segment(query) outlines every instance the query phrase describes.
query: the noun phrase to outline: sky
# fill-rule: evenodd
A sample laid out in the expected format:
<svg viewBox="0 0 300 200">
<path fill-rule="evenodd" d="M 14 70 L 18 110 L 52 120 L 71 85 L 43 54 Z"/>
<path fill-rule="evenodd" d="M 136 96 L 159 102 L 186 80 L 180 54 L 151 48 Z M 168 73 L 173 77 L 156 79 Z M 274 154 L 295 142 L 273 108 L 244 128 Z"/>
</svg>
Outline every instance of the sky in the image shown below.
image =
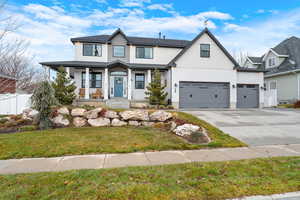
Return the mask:
<svg viewBox="0 0 300 200">
<path fill-rule="evenodd" d="M 141 36 L 158 37 L 159 31 L 168 38 L 192 40 L 205 26 L 204 20 L 208 20 L 207 27 L 233 55 L 243 52 L 251 56 L 260 56 L 270 48 L 287 38 L 293 36 L 300 37 L 300 0 L 253 0 L 249 1 L 235 0 L 166 0 L 33 0 L 8 0 L 5 7 L 0 13 L 1 17 L 12 16 L 20 25 L 17 31 L 9 36 L 9 40 L 23 39 L 29 42 L 29 54 L 34 56 L 34 64 L 43 61 L 74 60 L 74 50 L 69 38 L 84 36 L 104 34 L 110 34 L 120 27 L 128 36 Z"/>
</svg>

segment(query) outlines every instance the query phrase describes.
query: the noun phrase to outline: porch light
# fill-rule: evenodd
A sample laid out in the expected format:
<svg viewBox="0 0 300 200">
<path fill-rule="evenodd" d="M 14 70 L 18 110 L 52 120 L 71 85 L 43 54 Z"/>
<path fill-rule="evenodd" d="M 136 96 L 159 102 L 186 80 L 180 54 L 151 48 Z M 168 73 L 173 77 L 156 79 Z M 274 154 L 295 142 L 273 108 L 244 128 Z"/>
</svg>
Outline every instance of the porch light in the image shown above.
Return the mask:
<svg viewBox="0 0 300 200">
<path fill-rule="evenodd" d="M 261 90 L 265 90 L 266 92 L 266 87 L 262 86 L 261 87 L 260 86 Z"/>
<path fill-rule="evenodd" d="M 236 85 L 234 84 L 232 84 L 232 88 L 236 88 Z"/>
</svg>

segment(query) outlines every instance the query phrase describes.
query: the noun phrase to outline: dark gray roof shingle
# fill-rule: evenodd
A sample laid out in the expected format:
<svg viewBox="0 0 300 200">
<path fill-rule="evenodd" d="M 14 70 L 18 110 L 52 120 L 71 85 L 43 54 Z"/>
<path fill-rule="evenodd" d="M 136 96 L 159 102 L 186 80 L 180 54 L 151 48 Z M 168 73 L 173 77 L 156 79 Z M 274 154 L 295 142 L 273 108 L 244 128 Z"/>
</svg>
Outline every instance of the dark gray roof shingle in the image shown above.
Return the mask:
<svg viewBox="0 0 300 200">
<path fill-rule="evenodd" d="M 127 39 L 129 44 L 136 45 L 155 46 L 166 47 L 179 48 L 183 48 L 189 44 L 191 42 L 187 40 L 163 39 L 155 38 L 140 37 L 136 37 L 126 36 Z M 104 43 L 102 44 L 109 42 L 109 37 L 110 39 L 111 35 L 98 35 L 94 36 L 80 37 L 75 38 L 71 38 L 71 41 L 74 42 L 88 42 L 93 43 L 91 42 L 100 43 Z"/>
<path fill-rule="evenodd" d="M 262 63 L 262 57 L 254 57 L 248 56 L 249 59 L 254 63 Z"/>
</svg>

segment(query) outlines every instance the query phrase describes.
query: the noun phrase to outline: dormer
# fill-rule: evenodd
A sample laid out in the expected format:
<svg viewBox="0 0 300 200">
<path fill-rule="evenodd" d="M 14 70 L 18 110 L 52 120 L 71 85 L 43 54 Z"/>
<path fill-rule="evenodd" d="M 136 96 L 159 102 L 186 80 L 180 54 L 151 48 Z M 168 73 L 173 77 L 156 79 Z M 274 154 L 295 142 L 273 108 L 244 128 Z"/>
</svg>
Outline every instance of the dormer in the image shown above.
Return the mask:
<svg viewBox="0 0 300 200">
<path fill-rule="evenodd" d="M 264 63 L 265 61 L 265 65 L 266 69 L 271 68 L 278 67 L 285 59 L 289 57 L 289 55 L 281 54 L 280 54 L 277 52 L 272 48 L 264 55 L 263 60 Z"/>
<path fill-rule="evenodd" d="M 262 58 L 260 57 L 255 57 L 247 56 L 243 66 L 246 68 L 257 69 L 262 63 Z"/>
</svg>

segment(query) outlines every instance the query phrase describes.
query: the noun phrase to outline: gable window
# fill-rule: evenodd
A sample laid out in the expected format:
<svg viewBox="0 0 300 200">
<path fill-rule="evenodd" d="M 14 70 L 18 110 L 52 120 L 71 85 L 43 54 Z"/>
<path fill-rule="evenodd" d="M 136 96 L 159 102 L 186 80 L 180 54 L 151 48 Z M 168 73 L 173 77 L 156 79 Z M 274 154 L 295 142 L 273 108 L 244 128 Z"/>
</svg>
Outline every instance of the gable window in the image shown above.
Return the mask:
<svg viewBox="0 0 300 200">
<path fill-rule="evenodd" d="M 102 73 L 100 72 L 93 72 L 89 74 L 89 87 L 92 88 L 102 88 Z M 84 71 L 82 74 L 82 88 L 85 88 L 85 78 L 86 76 Z"/>
<path fill-rule="evenodd" d="M 135 89 L 144 89 L 145 87 L 145 75 L 143 74 L 135 74 Z"/>
<path fill-rule="evenodd" d="M 275 66 L 275 58 L 273 57 L 268 59 L 268 64 L 270 67 Z"/>
<path fill-rule="evenodd" d="M 102 45 L 100 44 L 83 44 L 83 56 L 100 56 L 98 57 L 102 56 Z"/>
<path fill-rule="evenodd" d="M 116 57 L 125 57 L 125 46 L 113 46 L 113 56 Z"/>
<path fill-rule="evenodd" d="M 200 57 L 205 57 L 206 58 L 210 57 L 210 44 L 200 44 Z"/>
<path fill-rule="evenodd" d="M 136 58 L 151 59 L 153 58 L 153 48 L 151 47 L 136 47 Z"/>
</svg>

